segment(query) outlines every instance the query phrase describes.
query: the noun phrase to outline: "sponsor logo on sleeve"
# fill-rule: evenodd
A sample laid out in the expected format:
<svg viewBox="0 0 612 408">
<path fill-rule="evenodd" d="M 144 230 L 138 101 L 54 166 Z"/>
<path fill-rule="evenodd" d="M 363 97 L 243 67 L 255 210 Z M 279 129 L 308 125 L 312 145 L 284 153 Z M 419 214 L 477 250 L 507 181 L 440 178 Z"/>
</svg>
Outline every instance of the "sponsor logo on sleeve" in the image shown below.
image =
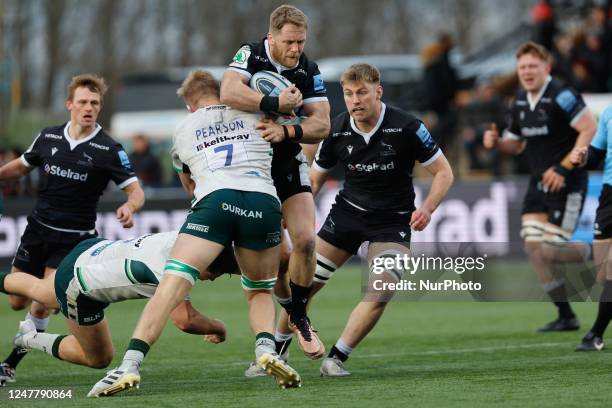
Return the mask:
<svg viewBox="0 0 612 408">
<path fill-rule="evenodd" d="M 558 105 L 566 112 L 571 112 L 575 106 L 577 102 L 577 98 L 570 90 L 565 90 L 557 96 L 555 100 Z"/>
<path fill-rule="evenodd" d="M 132 169 L 131 164 L 129 160 L 128 156 L 126 152 L 122 150 L 121 149 L 118 153 L 119 158 L 122 166 L 127 169 L 130 170 Z"/>
<path fill-rule="evenodd" d="M 324 82 L 320 74 L 313 76 L 314 86 L 314 91 L 317 92 L 321 92 L 325 90 L 325 87 Z"/>
<path fill-rule="evenodd" d="M 234 56 L 230 65 L 231 66 L 246 69 L 248 64 L 248 60 L 250 56 L 251 50 L 250 52 L 250 47 L 246 46 L 242 46 L 237 52 Z"/>
<path fill-rule="evenodd" d="M 416 133 L 426 149 L 429 149 L 433 147 L 435 143 L 431 135 L 427 129 L 424 124 L 421 124 Z"/>
</svg>

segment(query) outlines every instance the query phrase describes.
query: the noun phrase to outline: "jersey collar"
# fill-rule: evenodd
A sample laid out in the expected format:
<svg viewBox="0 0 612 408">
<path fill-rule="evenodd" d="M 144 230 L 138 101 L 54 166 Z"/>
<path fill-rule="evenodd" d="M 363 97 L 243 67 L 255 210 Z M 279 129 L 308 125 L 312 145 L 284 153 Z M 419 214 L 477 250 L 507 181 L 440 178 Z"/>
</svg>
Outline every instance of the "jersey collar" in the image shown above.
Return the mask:
<svg viewBox="0 0 612 408">
<path fill-rule="evenodd" d="M 290 70 L 296 68 L 299 64 L 299 59 L 298 61 L 294 67 L 286 67 L 279 63 L 274 60 L 271 53 L 269 46 L 268 40 L 266 38 L 264 41 L 264 45 L 267 56 L 269 61 L 274 67 L 279 74 L 280 74 L 285 70 Z"/>
<path fill-rule="evenodd" d="M 366 144 L 369 144 L 370 139 L 379 129 L 381 125 L 385 115 L 386 109 L 386 105 L 381 101 L 381 111 L 380 116 L 377 123 L 370 132 L 366 133 L 358 129 L 352 116 L 350 118 L 350 124 L 353 131 L 363 137 Z"/>
<path fill-rule="evenodd" d="M 546 90 L 552 79 L 553 78 L 549 75 L 548 75 L 543 85 L 538 93 L 534 99 L 531 98 L 531 93 L 527 91 L 527 100 L 529 104 L 530 110 L 533 111 L 535 110 L 535 107 L 542 97 Z"/>
<path fill-rule="evenodd" d="M 102 128 L 99 124 L 96 123 L 96 126 L 93 132 L 88 135 L 84 138 L 77 140 L 70 137 L 69 133 L 69 129 L 71 125 L 71 121 L 69 121 L 64 128 L 64 137 L 68 142 L 72 151 L 79 145 L 87 142 L 94 138 Z"/>
</svg>

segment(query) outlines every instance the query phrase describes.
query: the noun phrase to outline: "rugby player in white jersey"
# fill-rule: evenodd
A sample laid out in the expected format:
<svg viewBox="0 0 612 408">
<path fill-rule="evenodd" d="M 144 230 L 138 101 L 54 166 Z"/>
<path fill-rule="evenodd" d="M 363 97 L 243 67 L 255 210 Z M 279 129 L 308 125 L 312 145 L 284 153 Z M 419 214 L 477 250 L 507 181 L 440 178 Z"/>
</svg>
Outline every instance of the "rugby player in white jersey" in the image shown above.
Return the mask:
<svg viewBox="0 0 612 408">
<path fill-rule="evenodd" d="M 208 72 L 199 70 L 190 73 L 177 92 L 185 101 L 191 114 L 180 123 L 175 132 L 172 150 L 173 160 L 182 183 L 188 191 L 193 191 L 195 203 L 182 227 L 165 267 L 165 273 L 155 293 L 144 309 L 121 365 L 94 386 L 89 395 L 96 396 L 117 392 L 140 382 L 139 368 L 147 352 L 160 335 L 170 313 L 186 296 L 195 282 L 225 247 L 234 244 L 237 260 L 242 272 L 242 284 L 249 306 L 249 322 L 255 337 L 255 357 L 259 365 L 270 374 L 275 376 L 281 387 L 299 387 L 302 381 L 297 373 L 276 355 L 273 334 L 275 314 L 272 292 L 276 280 L 279 263 L 280 225 L 281 214 L 280 205 L 270 172 L 272 149 L 256 129 L 259 119 L 257 115 L 234 110 L 219 103 L 219 84 Z"/>
<path fill-rule="evenodd" d="M 96 368 L 103 368 L 109 365 L 113 357 L 112 341 L 104 310 L 109 304 L 129 299 L 150 298 L 153 294 L 164 273 L 164 266 L 179 232 L 153 233 L 129 240 L 113 241 L 97 238 L 88 239 L 80 243 L 62 260 L 55 273 L 43 279 L 22 272 L 0 275 L 0 291 L 9 294 L 26 296 L 52 309 L 61 309 L 71 334 L 66 335 L 38 332 L 31 318 L 21 322 L 18 334 L 14 340 L 15 346 L 43 351 L 61 360 Z M 193 308 L 190 301 L 185 299 L 172 310 L 170 317 L 178 328 L 190 334 L 202 334 L 207 342 L 218 343 L 225 340 L 226 330 L 223 321 L 210 319 Z M 216 268 L 211 268 L 200 276 L 202 280 L 213 280 L 224 272 Z M 237 268 L 225 272 L 235 272 Z"/>
</svg>

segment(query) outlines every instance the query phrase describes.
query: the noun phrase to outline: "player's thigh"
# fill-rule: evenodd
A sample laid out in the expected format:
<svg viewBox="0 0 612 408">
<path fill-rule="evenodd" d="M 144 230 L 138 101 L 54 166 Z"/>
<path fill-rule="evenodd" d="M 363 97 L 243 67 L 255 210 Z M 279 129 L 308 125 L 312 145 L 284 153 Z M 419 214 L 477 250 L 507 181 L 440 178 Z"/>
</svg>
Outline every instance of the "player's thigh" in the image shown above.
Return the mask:
<svg viewBox="0 0 612 408">
<path fill-rule="evenodd" d="M 391 290 L 387 290 L 385 284 L 397 283 L 402 279 L 405 272 L 405 260 L 412 255 L 409 247 L 409 243 L 403 242 L 392 242 L 370 242 L 367 253 L 368 269 L 368 280 L 366 292 L 364 300 L 369 302 L 386 303 L 391 300 L 395 292 Z M 385 261 L 392 258 L 392 262 Z M 384 266 L 381 271 L 381 266 Z"/>
<path fill-rule="evenodd" d="M 283 203 L 282 208 L 282 213 L 290 236 L 294 247 L 306 242 L 313 242 L 315 237 L 315 203 L 311 192 L 303 192 L 287 198 Z"/>
<path fill-rule="evenodd" d="M 169 255 L 169 259 L 179 261 L 195 268 L 200 272 L 208 268 L 222 251 L 225 247 L 223 244 L 205 239 L 200 237 L 185 233 L 179 233 L 174 245 Z"/>
<path fill-rule="evenodd" d="M 204 197 L 192 208 L 180 230 L 178 237 L 174 245 L 169 258 L 189 265 L 201 271 L 207 268 L 222 251 L 226 247 L 231 246 L 234 228 L 234 216 L 228 209 L 227 202 L 232 202 L 236 193 L 232 190 L 217 190 Z"/>
<path fill-rule="evenodd" d="M 280 251 L 278 244 L 277 246 L 257 250 L 239 247 L 236 247 L 237 260 L 243 275 L 252 281 L 259 281 L 268 280 L 276 278 L 278 269 Z"/>
<path fill-rule="evenodd" d="M 597 277 L 600 282 L 603 282 L 605 280 L 612 280 L 612 254 L 610 254 L 610 250 L 612 247 L 612 237 L 607 239 L 597 239 L 593 241 L 593 252 L 594 262 L 597 268 Z"/>
<path fill-rule="evenodd" d="M 330 261 L 339 268 L 350 258 L 353 254 L 346 250 L 338 247 L 328 242 L 322 238 L 318 236 L 316 240 L 316 252 L 318 256 L 322 256 Z"/>
<path fill-rule="evenodd" d="M 54 279 L 56 268 L 46 267 L 44 274 L 44 278 L 39 282 L 37 282 L 37 297 L 38 301 L 34 300 L 32 303 L 32 307 L 31 310 L 33 314 L 42 313 L 46 312 L 47 306 L 53 303 L 57 304 L 54 294 Z"/>
</svg>

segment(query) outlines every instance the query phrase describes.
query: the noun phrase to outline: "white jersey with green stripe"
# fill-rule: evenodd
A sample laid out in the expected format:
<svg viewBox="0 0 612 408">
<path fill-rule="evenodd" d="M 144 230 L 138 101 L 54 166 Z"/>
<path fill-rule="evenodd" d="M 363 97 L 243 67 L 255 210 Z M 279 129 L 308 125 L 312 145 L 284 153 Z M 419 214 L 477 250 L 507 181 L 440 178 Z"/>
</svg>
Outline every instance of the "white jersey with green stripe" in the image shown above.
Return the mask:
<svg viewBox="0 0 612 408">
<path fill-rule="evenodd" d="M 277 197 L 271 174 L 272 146 L 264 140 L 255 128 L 259 120 L 259 115 L 232 109 L 224 105 L 212 105 L 198 110 L 188 115 L 178 126 L 173 137 L 172 157 L 175 170 L 182 172 L 188 169 L 195 184 L 195 203 L 215 190 L 226 189 L 260 192 Z"/>
<path fill-rule="evenodd" d="M 75 263 L 74 274 L 84 294 L 100 302 L 111 303 L 129 299 L 147 298 L 152 297 L 163 275 L 166 261 L 178 235 L 177 231 L 149 234 L 127 240 L 114 241 L 106 240 L 97 243 L 79 255 Z"/>
</svg>

